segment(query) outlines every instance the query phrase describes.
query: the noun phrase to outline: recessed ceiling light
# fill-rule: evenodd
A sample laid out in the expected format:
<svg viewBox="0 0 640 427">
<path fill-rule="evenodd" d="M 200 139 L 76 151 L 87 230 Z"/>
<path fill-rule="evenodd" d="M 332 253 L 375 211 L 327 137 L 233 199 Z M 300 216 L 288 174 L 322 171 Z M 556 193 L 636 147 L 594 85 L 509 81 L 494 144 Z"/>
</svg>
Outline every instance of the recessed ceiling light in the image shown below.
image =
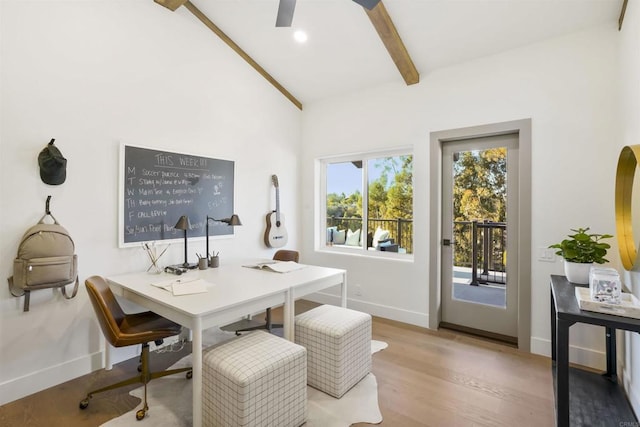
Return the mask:
<svg viewBox="0 0 640 427">
<path fill-rule="evenodd" d="M 304 43 L 307 41 L 308 37 L 306 33 L 302 30 L 296 30 L 293 35 L 294 39 L 299 43 Z"/>
</svg>

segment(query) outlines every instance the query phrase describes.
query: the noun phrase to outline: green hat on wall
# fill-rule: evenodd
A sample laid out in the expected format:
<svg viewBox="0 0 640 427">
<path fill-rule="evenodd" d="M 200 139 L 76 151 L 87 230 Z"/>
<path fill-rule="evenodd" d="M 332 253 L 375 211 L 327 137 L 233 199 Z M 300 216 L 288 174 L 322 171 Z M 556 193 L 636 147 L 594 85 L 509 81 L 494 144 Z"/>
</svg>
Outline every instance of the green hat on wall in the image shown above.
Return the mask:
<svg viewBox="0 0 640 427">
<path fill-rule="evenodd" d="M 65 182 L 66 178 L 66 168 L 67 160 L 63 156 L 58 148 L 54 144 L 55 139 L 51 139 L 47 146 L 41 151 L 38 157 L 38 161 L 40 169 L 40 175 L 43 182 L 50 185 L 59 185 Z"/>
</svg>

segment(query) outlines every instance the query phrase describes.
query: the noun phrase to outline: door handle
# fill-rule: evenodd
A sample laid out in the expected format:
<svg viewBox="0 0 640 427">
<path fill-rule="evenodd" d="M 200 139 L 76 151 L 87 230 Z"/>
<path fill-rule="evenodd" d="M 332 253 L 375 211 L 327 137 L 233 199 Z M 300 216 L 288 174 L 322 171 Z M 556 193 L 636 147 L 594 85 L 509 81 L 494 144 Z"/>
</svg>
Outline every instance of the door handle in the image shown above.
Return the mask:
<svg viewBox="0 0 640 427">
<path fill-rule="evenodd" d="M 452 240 L 450 239 L 443 239 L 442 244 L 444 246 L 451 246 L 452 242 Z"/>
</svg>

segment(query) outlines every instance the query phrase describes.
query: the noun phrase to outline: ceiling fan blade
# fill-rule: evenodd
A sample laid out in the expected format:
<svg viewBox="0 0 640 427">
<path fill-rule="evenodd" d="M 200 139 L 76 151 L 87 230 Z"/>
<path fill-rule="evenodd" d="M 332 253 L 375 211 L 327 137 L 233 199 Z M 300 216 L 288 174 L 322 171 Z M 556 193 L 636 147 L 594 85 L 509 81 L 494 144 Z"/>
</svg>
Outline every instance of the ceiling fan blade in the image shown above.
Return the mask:
<svg viewBox="0 0 640 427">
<path fill-rule="evenodd" d="M 381 0 L 353 0 L 353 1 L 362 6 L 368 9 L 368 10 L 372 10 L 380 1 Z"/>
<path fill-rule="evenodd" d="M 296 3 L 296 0 L 280 0 L 278 10 L 276 23 L 276 27 L 290 27 L 292 24 L 293 16 Z"/>
</svg>

